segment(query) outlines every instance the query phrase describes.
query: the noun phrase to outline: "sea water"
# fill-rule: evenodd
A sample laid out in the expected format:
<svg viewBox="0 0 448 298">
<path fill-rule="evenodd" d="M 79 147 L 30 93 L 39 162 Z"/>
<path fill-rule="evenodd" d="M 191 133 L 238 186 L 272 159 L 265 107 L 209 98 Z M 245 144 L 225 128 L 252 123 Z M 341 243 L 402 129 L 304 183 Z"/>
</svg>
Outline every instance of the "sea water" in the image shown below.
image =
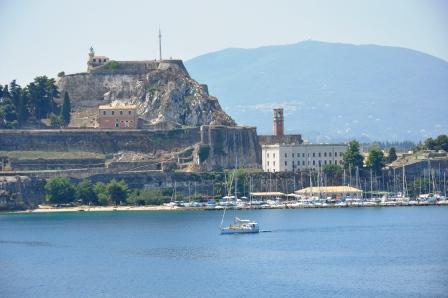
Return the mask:
<svg viewBox="0 0 448 298">
<path fill-rule="evenodd" d="M 256 220 L 262 229 L 272 231 L 258 234 L 234 235 L 220 235 L 218 227 L 223 213 L 216 211 L 154 211 L 0 214 L 0 297 L 403 297 L 448 297 L 448 207 L 404 207 L 400 208 L 368 208 L 265 210 L 231 211 L 226 214 L 226 224 L 235 216 Z"/>
</svg>

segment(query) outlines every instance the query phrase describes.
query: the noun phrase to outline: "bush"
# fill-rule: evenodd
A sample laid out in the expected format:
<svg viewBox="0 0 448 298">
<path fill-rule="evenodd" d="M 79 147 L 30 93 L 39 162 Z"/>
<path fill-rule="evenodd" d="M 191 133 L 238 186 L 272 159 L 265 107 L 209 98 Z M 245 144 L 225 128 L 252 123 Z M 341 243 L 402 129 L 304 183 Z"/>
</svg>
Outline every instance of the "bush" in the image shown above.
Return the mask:
<svg viewBox="0 0 448 298">
<path fill-rule="evenodd" d="M 119 63 L 116 61 L 110 60 L 112 61 L 110 61 L 104 65 L 104 69 L 113 70 L 118 68 L 119 67 Z"/>
<path fill-rule="evenodd" d="M 129 195 L 128 202 L 129 203 L 136 205 L 161 205 L 170 201 L 172 197 L 166 196 L 165 197 L 160 189 L 145 189 L 143 190 L 135 190 Z"/>
<path fill-rule="evenodd" d="M 52 128 L 61 128 L 64 124 L 64 122 L 61 116 L 59 116 L 53 113 L 51 113 L 49 114 L 50 124 Z"/>
</svg>

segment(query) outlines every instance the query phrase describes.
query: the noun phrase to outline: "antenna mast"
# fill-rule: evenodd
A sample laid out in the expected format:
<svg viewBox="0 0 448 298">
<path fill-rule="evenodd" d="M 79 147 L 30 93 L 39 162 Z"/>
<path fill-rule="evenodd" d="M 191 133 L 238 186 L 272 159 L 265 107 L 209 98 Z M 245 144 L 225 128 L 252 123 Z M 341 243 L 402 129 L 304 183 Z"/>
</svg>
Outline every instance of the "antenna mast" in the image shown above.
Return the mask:
<svg viewBox="0 0 448 298">
<path fill-rule="evenodd" d="M 160 27 L 159 29 L 159 36 L 158 34 L 159 40 L 159 60 L 162 60 L 162 46 L 161 42 L 162 38 Z"/>
</svg>

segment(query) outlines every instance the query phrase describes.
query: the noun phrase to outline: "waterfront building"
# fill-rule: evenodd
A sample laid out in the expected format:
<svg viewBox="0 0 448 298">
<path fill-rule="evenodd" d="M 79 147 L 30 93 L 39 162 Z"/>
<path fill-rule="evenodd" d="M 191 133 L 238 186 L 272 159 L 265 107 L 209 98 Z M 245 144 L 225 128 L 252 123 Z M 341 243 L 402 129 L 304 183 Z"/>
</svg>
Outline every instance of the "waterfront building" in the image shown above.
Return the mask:
<svg viewBox="0 0 448 298">
<path fill-rule="evenodd" d="M 137 110 L 136 106 L 131 104 L 115 102 L 107 105 L 100 105 L 98 109 L 98 118 L 99 128 L 104 129 L 133 129 L 137 128 L 138 121 L 137 114 Z"/>
<path fill-rule="evenodd" d="M 348 147 L 346 144 L 272 144 L 268 145 L 262 145 L 262 167 L 265 172 L 294 172 L 298 170 L 311 169 L 317 169 L 324 166 L 333 164 L 342 165 L 343 163 L 343 155 L 346 151 Z"/>
<path fill-rule="evenodd" d="M 346 195 L 353 196 L 362 196 L 362 190 L 360 189 L 349 186 L 321 186 L 317 187 L 309 187 L 298 190 L 295 191 L 295 194 L 302 196 L 314 196 L 319 195 L 327 197 L 345 197 Z"/>
</svg>

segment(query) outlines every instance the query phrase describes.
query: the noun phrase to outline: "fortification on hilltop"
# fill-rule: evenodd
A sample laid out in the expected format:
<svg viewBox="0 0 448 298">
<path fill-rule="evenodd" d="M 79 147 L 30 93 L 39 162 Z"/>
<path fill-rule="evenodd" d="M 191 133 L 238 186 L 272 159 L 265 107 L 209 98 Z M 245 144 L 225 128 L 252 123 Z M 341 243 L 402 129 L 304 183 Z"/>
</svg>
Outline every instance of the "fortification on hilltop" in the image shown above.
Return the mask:
<svg viewBox="0 0 448 298">
<path fill-rule="evenodd" d="M 98 106 L 116 101 L 133 104 L 137 107 L 137 114 L 143 123 L 143 127 L 149 128 L 168 129 L 186 126 L 219 125 L 232 126 L 236 125 L 233 119 L 223 111 L 217 99 L 209 95 L 207 86 L 199 83 L 191 78 L 182 61 L 173 59 L 167 60 L 121 61 L 112 60 L 108 57 L 96 55 L 92 47 L 87 60 L 87 72 L 66 75 L 60 78 L 57 83 L 61 93 L 67 91 L 70 96 L 74 109 L 73 120 L 70 124 L 71 127 L 98 128 L 97 110 Z"/>
</svg>

